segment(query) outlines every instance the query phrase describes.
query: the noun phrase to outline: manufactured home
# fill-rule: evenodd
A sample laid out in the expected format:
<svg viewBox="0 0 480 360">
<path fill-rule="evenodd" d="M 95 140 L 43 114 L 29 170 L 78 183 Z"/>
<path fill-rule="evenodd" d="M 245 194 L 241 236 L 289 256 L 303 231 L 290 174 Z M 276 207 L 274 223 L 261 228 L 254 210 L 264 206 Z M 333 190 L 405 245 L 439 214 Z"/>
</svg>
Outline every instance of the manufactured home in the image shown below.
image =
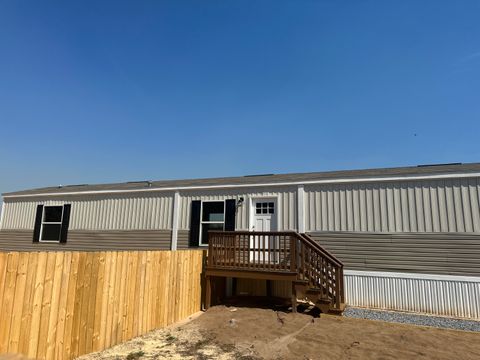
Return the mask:
<svg viewBox="0 0 480 360">
<path fill-rule="evenodd" d="M 209 248 L 206 277 L 227 279 L 226 292 L 230 294 L 269 295 L 296 298 L 303 297 L 312 298 L 315 291 L 321 294 L 314 299 L 319 301 L 330 300 L 329 308 L 341 311 L 345 303 L 356 306 L 408 311 L 480 319 L 480 163 L 432 165 L 397 168 L 218 178 L 193 180 L 145 181 L 99 185 L 73 185 L 26 190 L 4 194 L 0 224 L 0 251 L 96 250 L 179 250 L 193 248 Z"/>
</svg>

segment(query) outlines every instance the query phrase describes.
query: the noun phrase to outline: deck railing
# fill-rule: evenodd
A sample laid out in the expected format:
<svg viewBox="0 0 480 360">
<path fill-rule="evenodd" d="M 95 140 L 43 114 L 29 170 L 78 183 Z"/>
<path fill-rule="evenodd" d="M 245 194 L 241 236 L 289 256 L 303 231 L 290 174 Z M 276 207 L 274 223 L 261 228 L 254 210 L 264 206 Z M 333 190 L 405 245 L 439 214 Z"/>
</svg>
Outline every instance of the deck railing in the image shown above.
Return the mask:
<svg viewBox="0 0 480 360">
<path fill-rule="evenodd" d="M 211 231 L 209 237 L 208 267 L 211 269 L 240 270 L 297 274 L 297 280 L 304 281 L 308 286 L 318 289 L 325 298 L 330 298 L 338 309 L 344 301 L 343 276 L 343 264 L 334 256 L 307 235 L 294 232 L 269 232 L 227 231 L 223 232 Z"/>
</svg>

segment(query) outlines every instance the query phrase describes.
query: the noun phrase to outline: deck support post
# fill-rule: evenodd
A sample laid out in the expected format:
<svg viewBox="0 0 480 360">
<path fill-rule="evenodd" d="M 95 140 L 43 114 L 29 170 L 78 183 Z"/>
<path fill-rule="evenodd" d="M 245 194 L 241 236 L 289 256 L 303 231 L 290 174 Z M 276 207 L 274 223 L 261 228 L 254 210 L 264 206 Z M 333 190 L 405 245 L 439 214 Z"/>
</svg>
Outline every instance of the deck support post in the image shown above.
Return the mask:
<svg viewBox="0 0 480 360">
<path fill-rule="evenodd" d="M 297 312 L 297 300 L 296 285 L 294 281 L 292 281 L 292 293 L 291 297 L 292 307 L 292 312 L 295 313 Z"/>
<path fill-rule="evenodd" d="M 266 280 L 266 293 L 267 297 L 271 298 L 272 296 L 272 280 Z"/>
<path fill-rule="evenodd" d="M 211 295 L 212 290 L 211 281 L 211 276 L 206 276 L 206 284 L 205 303 L 205 310 L 208 310 L 211 305 Z"/>
</svg>

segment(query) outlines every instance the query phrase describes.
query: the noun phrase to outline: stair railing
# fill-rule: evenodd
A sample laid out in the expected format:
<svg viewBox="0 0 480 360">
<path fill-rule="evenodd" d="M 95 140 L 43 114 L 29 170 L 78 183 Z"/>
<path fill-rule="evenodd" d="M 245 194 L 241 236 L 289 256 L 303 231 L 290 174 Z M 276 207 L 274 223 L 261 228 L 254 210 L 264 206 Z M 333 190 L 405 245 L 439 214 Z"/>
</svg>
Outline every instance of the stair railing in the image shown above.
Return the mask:
<svg viewBox="0 0 480 360">
<path fill-rule="evenodd" d="M 343 263 L 307 235 L 303 234 L 297 234 L 297 259 L 299 280 L 303 280 L 307 281 L 309 286 L 319 289 L 323 298 L 331 299 L 334 308 L 339 309 L 344 302 L 344 290 Z"/>
<path fill-rule="evenodd" d="M 239 270 L 286 273 L 297 273 L 297 279 L 306 281 L 309 287 L 319 289 L 323 298 L 331 299 L 334 308 L 340 309 L 344 299 L 343 263 L 307 235 L 294 232 L 263 232 L 241 231 L 210 231 L 209 236 L 208 268 Z"/>
</svg>

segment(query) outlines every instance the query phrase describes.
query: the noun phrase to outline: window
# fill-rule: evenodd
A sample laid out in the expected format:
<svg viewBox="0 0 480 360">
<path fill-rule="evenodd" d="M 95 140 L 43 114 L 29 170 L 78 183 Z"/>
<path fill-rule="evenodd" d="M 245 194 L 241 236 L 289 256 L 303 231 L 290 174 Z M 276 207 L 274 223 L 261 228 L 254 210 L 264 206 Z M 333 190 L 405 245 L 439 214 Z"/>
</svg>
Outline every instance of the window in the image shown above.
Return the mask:
<svg viewBox="0 0 480 360">
<path fill-rule="evenodd" d="M 200 245 L 208 245 L 208 230 L 217 231 L 224 231 L 225 215 L 225 205 L 224 201 L 219 201 L 211 202 L 202 202 L 201 219 L 200 230 Z"/>
<path fill-rule="evenodd" d="M 206 246 L 208 243 L 208 231 L 235 231 L 236 223 L 237 201 L 236 199 L 227 199 L 219 201 L 210 201 L 192 200 L 191 205 L 190 221 L 189 244 L 190 247 Z"/>
<path fill-rule="evenodd" d="M 274 214 L 275 209 L 274 202 L 257 202 L 256 205 L 256 214 Z"/>
<path fill-rule="evenodd" d="M 41 229 L 40 241 L 60 241 L 62 227 L 63 213 L 64 206 L 44 206 L 42 218 Z"/>
</svg>

